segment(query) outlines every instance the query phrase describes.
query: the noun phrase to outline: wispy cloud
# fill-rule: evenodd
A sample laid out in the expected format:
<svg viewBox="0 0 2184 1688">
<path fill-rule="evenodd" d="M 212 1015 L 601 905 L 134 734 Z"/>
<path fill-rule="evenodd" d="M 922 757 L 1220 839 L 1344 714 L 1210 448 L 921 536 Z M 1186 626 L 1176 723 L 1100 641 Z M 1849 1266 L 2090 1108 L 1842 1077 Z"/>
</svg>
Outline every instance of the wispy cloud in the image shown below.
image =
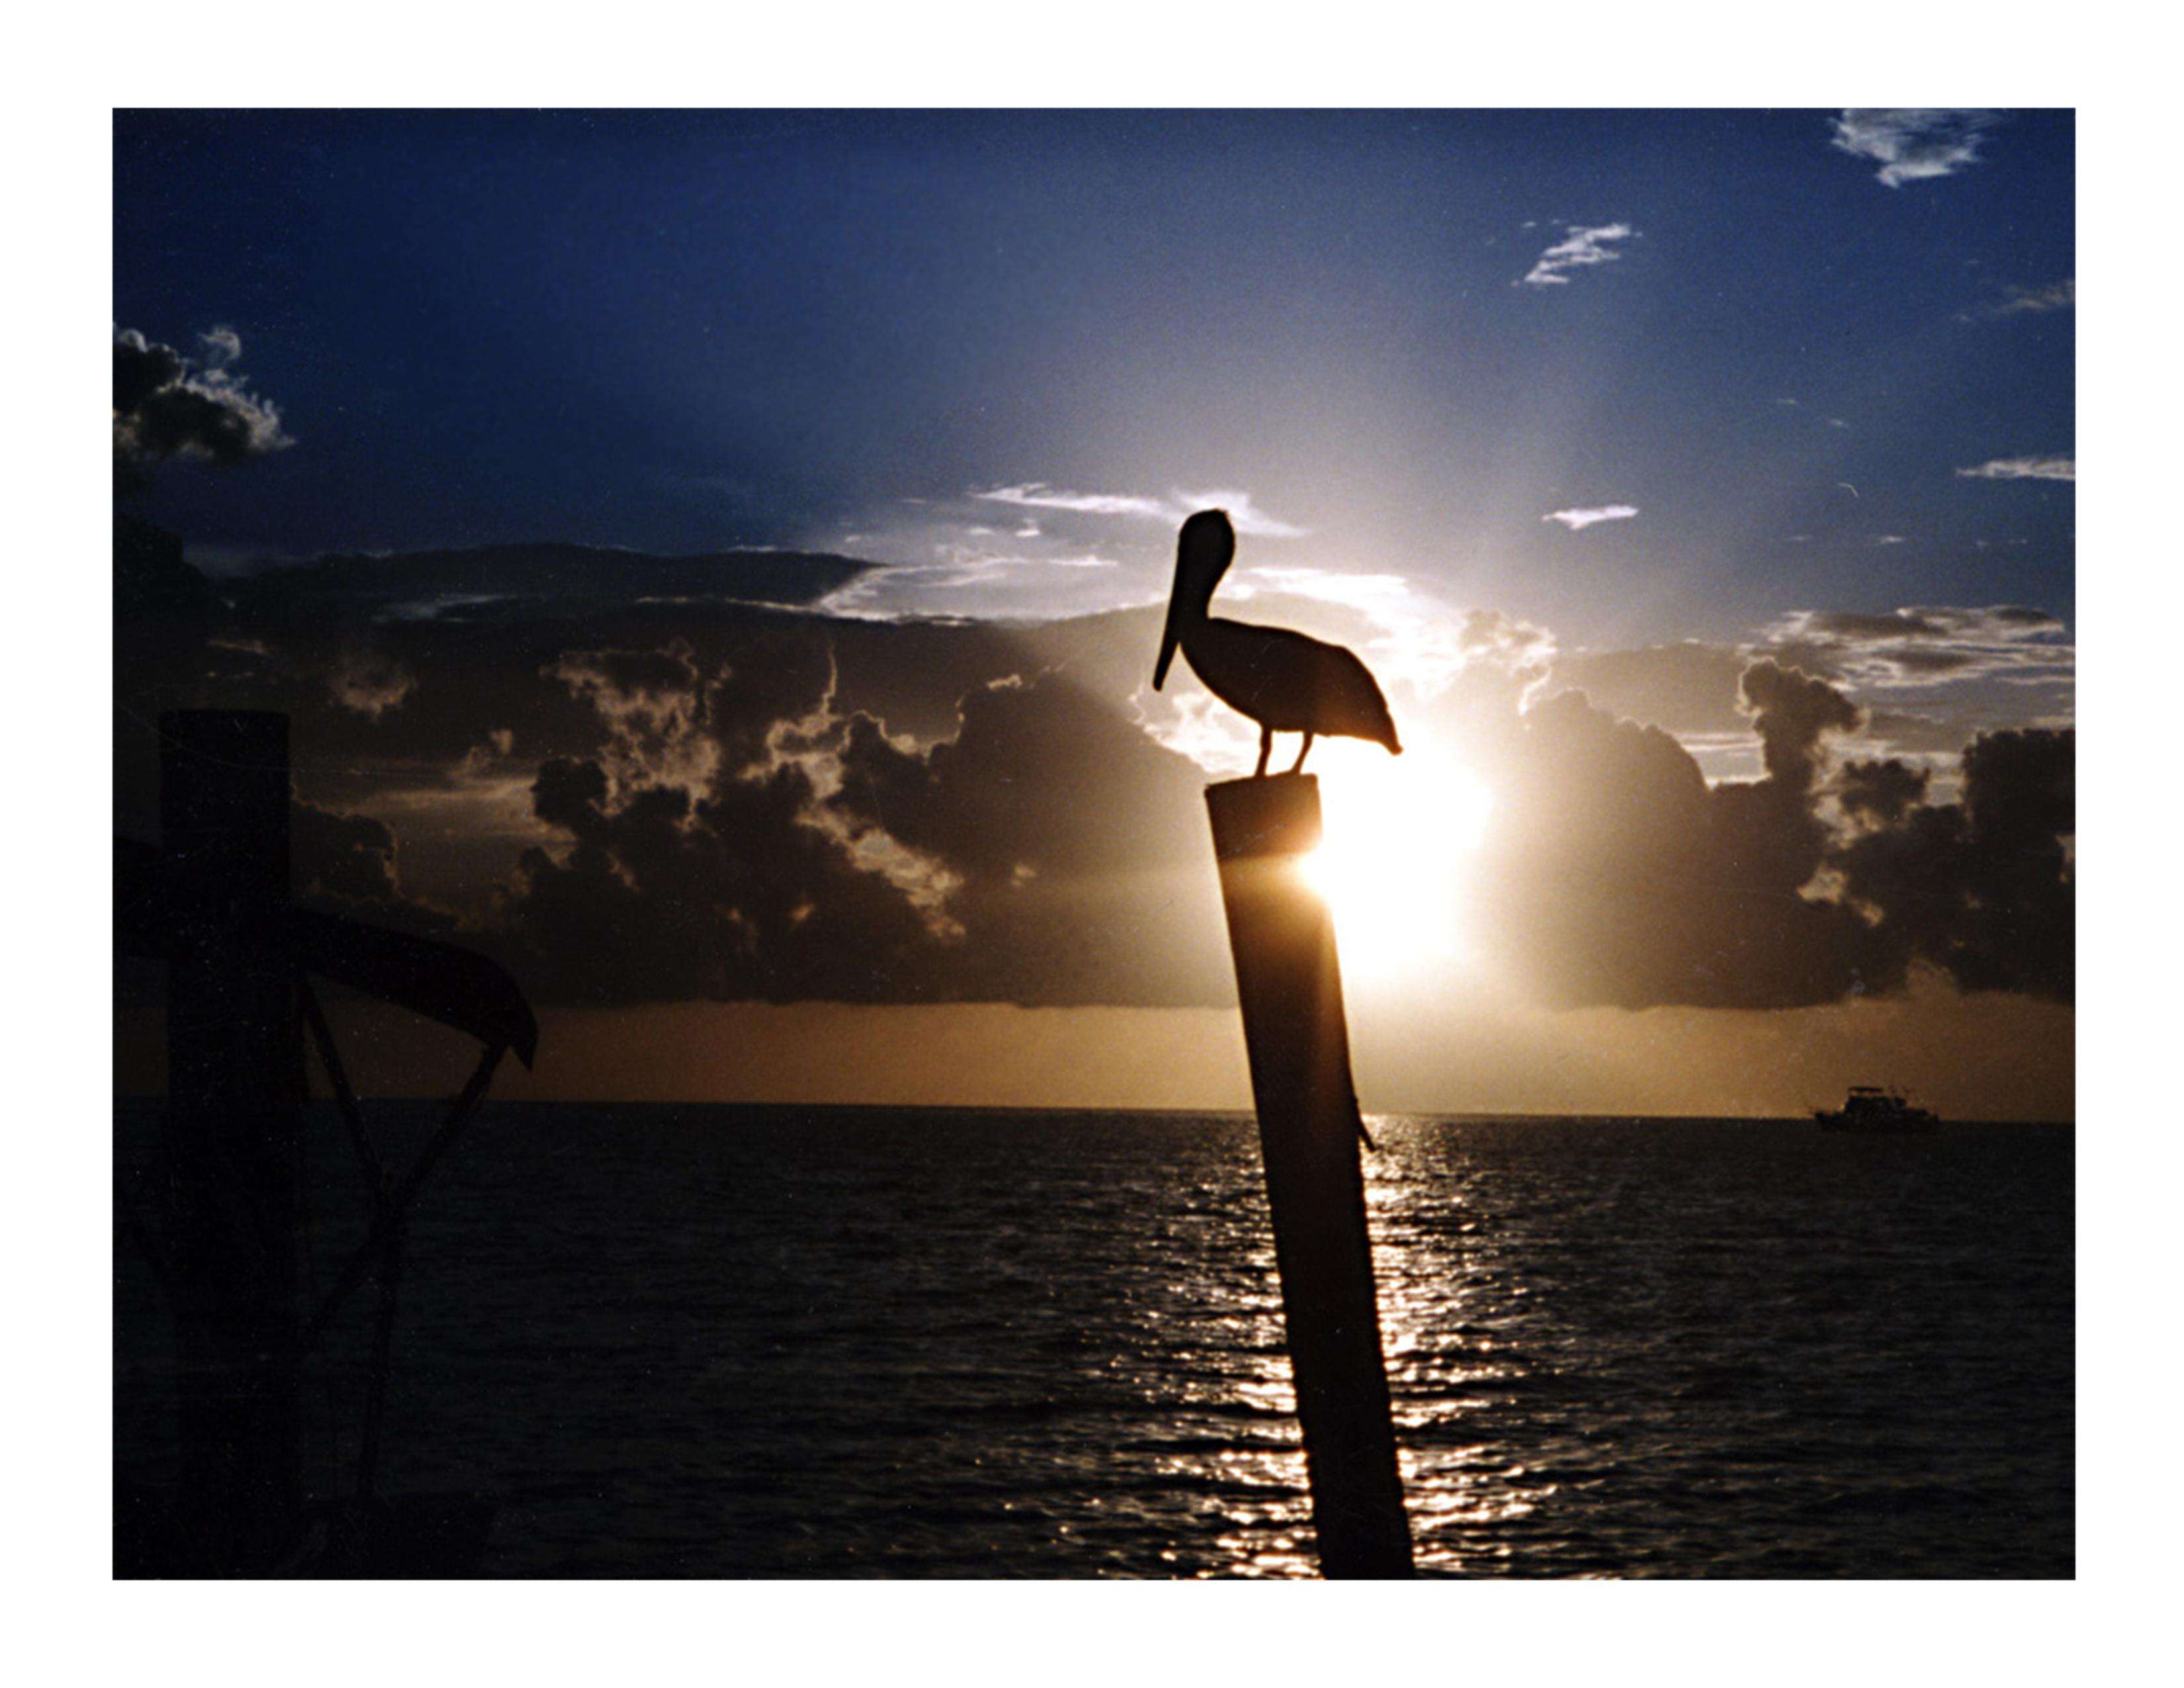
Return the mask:
<svg viewBox="0 0 2184 1688">
<path fill-rule="evenodd" d="M 1892 189 L 1911 181 L 1943 178 L 1977 161 L 1980 144 L 1986 131 L 2002 120 L 2002 112 L 1977 109 L 1846 109 L 1833 120 L 1833 146 L 1841 151 L 1880 163 L 1877 179 Z"/>
<path fill-rule="evenodd" d="M 1637 232 L 1626 223 L 1618 222 L 1596 227 L 1567 225 L 1565 238 L 1545 249 L 1521 283 L 1536 287 L 1568 285 L 1568 270 L 1601 265 L 1616 261 L 1623 255 L 1613 244 L 1634 237 Z"/>
<path fill-rule="evenodd" d="M 972 493 L 974 499 L 1024 507 L 1089 514 L 1167 519 L 1167 506 L 1161 500 L 1134 495 L 1080 493 L 1052 487 L 1043 482 L 1029 482 Z"/>
<path fill-rule="evenodd" d="M 1302 538 L 1309 532 L 1308 529 L 1277 519 L 1256 508 L 1248 491 L 1213 488 L 1200 491 L 1176 490 L 1169 512 L 1170 519 L 1178 519 L 1201 508 L 1224 508 L 1239 533 L 1270 538 Z"/>
<path fill-rule="evenodd" d="M 1859 686 L 1925 689 L 1986 679 L 2025 686 L 2067 686 L 2075 672 L 2075 649 L 2062 621 L 2049 612 L 2026 606 L 1927 606 L 1875 613 L 1792 611 L 1767 627 L 1762 644 L 1779 658 L 1823 676 Z"/>
<path fill-rule="evenodd" d="M 1604 506 L 1567 509 L 1549 513 L 1540 519 L 1544 521 L 1561 522 L 1573 532 L 1597 523 L 1632 519 L 1640 513 L 1638 508 L 1627 504 L 1617 504 Z"/>
<path fill-rule="evenodd" d="M 1167 524 L 1178 523 L 1195 510 L 1208 508 L 1224 509 L 1239 533 L 1272 538 L 1302 538 L 1309 530 L 1275 518 L 1257 508 L 1250 492 L 1236 489 L 1216 488 L 1196 491 L 1173 488 L 1167 497 L 1075 492 L 1036 482 L 972 492 L 973 499 L 1025 508 L 1148 520 Z"/>
<path fill-rule="evenodd" d="M 1395 573 L 1348 573 L 1308 566 L 1262 566 L 1240 571 L 1243 577 L 1230 591 L 1233 596 L 1248 599 L 1260 589 L 1312 598 L 1373 614 L 1385 623 L 1393 624 L 1402 614 L 1417 614 L 1415 594 L 1408 577 Z"/>
<path fill-rule="evenodd" d="M 2024 456 L 1993 460 L 1973 467 L 1960 468 L 1955 471 L 1959 477 L 1997 480 L 2037 479 L 2074 482 L 2075 478 L 2075 455 Z"/>
<path fill-rule="evenodd" d="M 953 498 L 902 497 L 845 513 L 841 521 L 807 531 L 798 542 L 815 552 L 845 553 L 867 565 L 824 599 L 827 613 L 858 619 L 1003 617 L 1033 621 L 1094 614 L 1162 600 L 1173 571 L 1176 528 L 1195 509 L 1223 507 L 1243 534 L 1289 539 L 1306 530 L 1263 512 L 1248 492 L 1234 488 L 1171 488 L 1165 495 L 1070 488 L 1039 481 L 976 487 Z M 1249 551 L 1251 560 L 1279 553 Z"/>
<path fill-rule="evenodd" d="M 2008 287 L 1999 299 L 1980 307 L 1975 313 L 1967 314 L 1966 320 L 1973 315 L 1991 320 L 2023 314 L 2040 314 L 2075 309 L 2075 277 L 2037 287 Z"/>
</svg>

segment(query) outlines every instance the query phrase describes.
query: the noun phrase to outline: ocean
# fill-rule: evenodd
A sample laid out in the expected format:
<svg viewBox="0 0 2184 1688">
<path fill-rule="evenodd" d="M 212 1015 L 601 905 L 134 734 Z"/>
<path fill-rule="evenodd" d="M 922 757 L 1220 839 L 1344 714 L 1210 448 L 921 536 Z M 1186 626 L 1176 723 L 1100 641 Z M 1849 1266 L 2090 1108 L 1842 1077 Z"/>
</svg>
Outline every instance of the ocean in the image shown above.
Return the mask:
<svg viewBox="0 0 2184 1688">
<path fill-rule="evenodd" d="M 499 1506 L 482 1571 L 499 1577 L 1304 1577 L 1316 1569 L 1255 1128 L 1247 1116 L 776 1107 L 488 1105 L 425 1190 L 410 1235 L 389 1396 L 382 1489 L 483 1491 Z M 1797 1122 L 1373 1117 L 1365 1167 L 1396 1423 L 1420 1569 L 1437 1575 L 1529 1577 L 2070 1577 L 2075 1565 L 2074 1135 L 2067 1127 L 1956 1125 L 1923 1139 L 1836 1137 Z M 114 1264 L 116 1479 L 157 1483 L 172 1472 L 171 1348 L 155 1282 L 118 1226 Z M 309 1369 L 308 1442 L 317 1486 L 353 1469 L 365 1374 L 365 1295 Z M 309 1269 L 322 1286 L 362 1230 L 360 1184 L 334 1115 L 315 1110 Z M 140 1188 L 156 1131 L 156 1104 L 117 1109 L 117 1183 Z M 421 1140 L 431 1113 L 416 1103 L 366 1106 L 397 1150 Z"/>
</svg>

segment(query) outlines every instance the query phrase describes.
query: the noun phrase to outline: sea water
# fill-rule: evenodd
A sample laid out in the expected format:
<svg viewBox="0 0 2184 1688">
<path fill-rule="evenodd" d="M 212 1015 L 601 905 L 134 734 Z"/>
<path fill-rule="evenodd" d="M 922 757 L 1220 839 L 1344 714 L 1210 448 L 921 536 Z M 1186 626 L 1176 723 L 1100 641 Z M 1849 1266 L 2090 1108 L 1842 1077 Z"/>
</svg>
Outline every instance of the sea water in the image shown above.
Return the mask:
<svg viewBox="0 0 2184 1688">
<path fill-rule="evenodd" d="M 1248 1117 L 922 1110 L 489 1105 L 424 1191 L 410 1236 L 393 1353 L 382 1488 L 486 1492 L 499 1507 L 483 1572 L 508 1576 L 1296 1576 L 1313 1574 L 1312 1535 L 1255 1130 Z M 2074 1569 L 2074 1144 L 2067 1128 L 1959 1125 L 1922 1139 L 1852 1139 L 1795 1122 L 1485 1120 L 1379 1116 L 1364 1165 L 1397 1438 L 1420 1568 L 1464 1576 L 2070 1576 Z M 156 1483 L 172 1470 L 171 1345 L 153 1279 L 116 1228 L 116 1474 Z M 315 1488 L 352 1480 L 368 1350 L 369 1294 L 356 1297 L 309 1373 L 308 1437 Z M 323 1289 L 362 1232 L 361 1186 L 334 1116 L 314 1111 L 307 1272 Z M 127 1103 L 117 1113 L 117 1178 L 144 1199 L 157 1107 Z M 429 1129 L 430 1110 L 404 1103 L 370 1111 L 398 1158 Z"/>
</svg>

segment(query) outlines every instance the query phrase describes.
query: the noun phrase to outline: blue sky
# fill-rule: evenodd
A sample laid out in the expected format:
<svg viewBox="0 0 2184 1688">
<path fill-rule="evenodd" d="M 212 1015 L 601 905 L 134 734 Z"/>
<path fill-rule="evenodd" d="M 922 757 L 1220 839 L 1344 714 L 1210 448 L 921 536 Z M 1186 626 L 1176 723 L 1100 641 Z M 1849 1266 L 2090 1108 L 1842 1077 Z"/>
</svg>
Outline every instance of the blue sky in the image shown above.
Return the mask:
<svg viewBox="0 0 2184 1688">
<path fill-rule="evenodd" d="M 1268 519 L 1243 560 L 1329 576 L 1396 575 L 1451 605 L 1487 605 L 1591 646 L 1741 636 L 1791 610 L 2014 603 L 2071 616 L 2074 453 L 2074 121 L 2067 112 L 1957 115 L 1708 111 L 1663 113 L 129 114 L 116 118 L 114 320 L 183 349 L 214 326 L 239 337 L 245 379 L 277 405 L 292 445 L 242 475 L 165 476 L 145 508 L 209 556 L 559 538 L 662 550 L 807 544 L 911 567 L 882 602 L 900 609 L 1031 616 L 1144 600 L 1160 592 L 1179 494 L 1245 494 Z M 1995 463 L 2047 465 L 2014 478 L 1962 473 Z M 1636 511 L 1584 524 L 1555 512 Z"/>
</svg>

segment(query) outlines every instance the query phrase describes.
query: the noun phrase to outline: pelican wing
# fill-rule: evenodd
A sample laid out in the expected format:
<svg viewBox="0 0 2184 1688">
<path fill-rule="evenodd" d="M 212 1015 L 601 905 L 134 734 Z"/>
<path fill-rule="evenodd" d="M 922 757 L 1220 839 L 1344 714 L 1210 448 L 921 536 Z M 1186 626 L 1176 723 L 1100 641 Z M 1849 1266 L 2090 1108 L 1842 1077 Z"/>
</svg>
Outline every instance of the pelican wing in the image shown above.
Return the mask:
<svg viewBox="0 0 2184 1688">
<path fill-rule="evenodd" d="M 1193 631 L 1183 647 L 1194 671 L 1213 694 L 1251 719 L 1275 731 L 1361 738 L 1401 750 L 1394 724 L 1381 690 L 1363 663 L 1348 649 L 1291 630 L 1211 618 Z"/>
</svg>

